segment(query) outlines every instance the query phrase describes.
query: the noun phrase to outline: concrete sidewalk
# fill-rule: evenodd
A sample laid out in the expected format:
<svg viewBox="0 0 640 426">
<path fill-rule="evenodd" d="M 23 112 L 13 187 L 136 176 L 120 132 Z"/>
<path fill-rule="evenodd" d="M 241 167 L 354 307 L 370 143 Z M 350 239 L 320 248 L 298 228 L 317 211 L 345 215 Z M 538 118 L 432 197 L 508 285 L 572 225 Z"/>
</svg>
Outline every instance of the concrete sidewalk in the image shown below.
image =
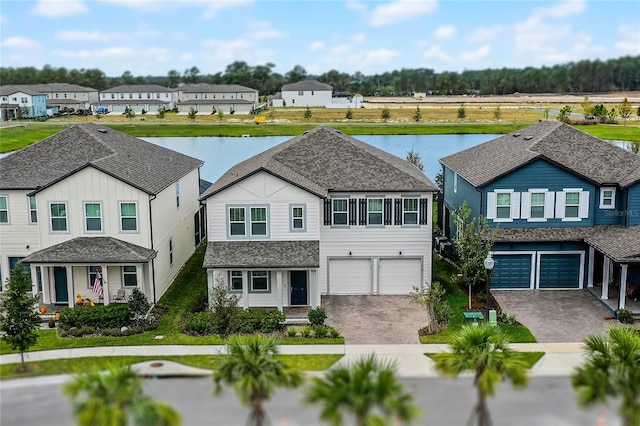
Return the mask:
<svg viewBox="0 0 640 426">
<path fill-rule="evenodd" d="M 160 345 L 156 346 L 122 346 L 66 349 L 25 353 L 25 361 L 30 362 L 68 358 L 122 356 L 157 356 L 157 360 L 138 363 L 133 366 L 142 376 L 175 376 L 208 375 L 212 373 L 208 370 L 198 369 L 170 361 L 163 360 L 163 356 L 218 355 L 226 353 L 226 347 L 222 345 Z M 384 360 L 396 362 L 399 377 L 430 377 L 437 376 L 433 361 L 423 354 L 448 351 L 450 347 L 446 344 L 367 345 L 362 345 L 283 345 L 279 347 L 281 354 L 290 355 L 319 354 L 335 354 L 344 355 L 335 365 L 340 365 L 352 362 L 363 356 L 374 354 Z M 545 356 L 531 369 L 530 376 L 569 376 L 575 368 L 585 361 L 581 343 L 521 343 L 510 345 L 515 350 L 525 352 L 545 352 Z M 0 364 L 20 363 L 20 354 L 7 354 L 0 356 Z"/>
</svg>

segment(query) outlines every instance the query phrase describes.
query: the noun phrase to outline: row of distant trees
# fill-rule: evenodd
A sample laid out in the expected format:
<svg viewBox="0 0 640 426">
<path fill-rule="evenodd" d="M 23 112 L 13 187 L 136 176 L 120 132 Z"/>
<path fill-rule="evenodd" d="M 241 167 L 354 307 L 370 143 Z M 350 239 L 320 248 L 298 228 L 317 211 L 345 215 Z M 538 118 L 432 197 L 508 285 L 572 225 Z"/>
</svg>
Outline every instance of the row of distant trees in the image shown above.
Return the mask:
<svg viewBox="0 0 640 426">
<path fill-rule="evenodd" d="M 99 69 L 77 69 L 55 68 L 47 64 L 41 69 L 30 67 L 0 67 L 0 80 L 3 85 L 16 84 L 71 83 L 102 90 L 121 85 L 136 84 L 156 84 L 167 87 L 176 87 L 184 83 L 239 84 L 256 89 L 263 95 L 275 94 L 283 85 L 307 79 L 315 79 L 333 86 L 334 91 L 341 92 L 359 93 L 365 96 L 406 96 L 415 93 L 426 93 L 446 95 L 454 95 L 475 93 L 489 95 L 511 94 L 516 92 L 527 93 L 588 93 L 630 91 L 640 91 L 640 56 L 627 56 L 605 61 L 595 60 L 585 60 L 547 67 L 507 68 L 438 73 L 428 68 L 401 69 L 374 75 L 365 75 L 360 72 L 349 74 L 334 69 L 319 75 L 311 75 L 299 64 L 284 74 L 274 72 L 275 63 L 252 66 L 243 61 L 236 61 L 228 65 L 224 72 L 203 73 L 196 65 L 181 72 L 172 69 L 164 76 L 135 76 L 128 70 L 118 77 L 109 77 Z"/>
</svg>

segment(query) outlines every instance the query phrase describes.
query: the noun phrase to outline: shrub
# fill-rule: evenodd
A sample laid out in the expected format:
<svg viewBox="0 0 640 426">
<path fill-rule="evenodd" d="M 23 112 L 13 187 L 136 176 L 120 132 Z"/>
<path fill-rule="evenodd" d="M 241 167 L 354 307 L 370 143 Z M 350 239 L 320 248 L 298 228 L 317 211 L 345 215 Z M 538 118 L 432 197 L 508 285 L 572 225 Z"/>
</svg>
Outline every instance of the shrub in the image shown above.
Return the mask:
<svg viewBox="0 0 640 426">
<path fill-rule="evenodd" d="M 301 335 L 303 338 L 307 338 L 310 337 L 311 333 L 311 327 L 307 326 L 303 326 L 300 331 Z"/>
<path fill-rule="evenodd" d="M 271 311 L 265 311 L 264 315 L 260 322 L 260 331 L 263 333 L 271 333 L 275 331 L 281 330 L 284 326 L 285 318 L 284 314 L 278 310 L 273 310 Z"/>
<path fill-rule="evenodd" d="M 319 307 L 315 308 L 314 308 L 309 311 L 308 316 L 309 321 L 312 326 L 323 325 L 327 317 L 326 311 L 325 308 Z"/>
<path fill-rule="evenodd" d="M 144 318 L 149 310 L 151 306 L 147 299 L 146 295 L 141 291 L 137 288 L 134 288 L 131 294 L 128 298 L 128 303 L 131 316 L 134 320 L 138 320 Z"/>
<path fill-rule="evenodd" d="M 329 333 L 329 329 L 327 326 L 323 325 L 317 325 L 313 326 L 313 332 L 315 337 L 318 338 L 326 338 Z"/>
<path fill-rule="evenodd" d="M 332 338 L 337 338 L 341 337 L 341 333 L 340 330 L 334 327 L 329 327 L 329 336 Z"/>
<path fill-rule="evenodd" d="M 294 327 L 289 327 L 287 330 L 287 336 L 290 338 L 295 338 L 297 335 L 297 329 Z"/>
<path fill-rule="evenodd" d="M 113 305 L 102 306 L 65 308 L 62 310 L 59 322 L 59 327 L 69 329 L 73 327 L 79 328 L 84 327 L 91 327 L 110 328 L 128 326 L 131 321 L 131 315 L 128 304 L 111 304 Z"/>
<path fill-rule="evenodd" d="M 213 317 L 211 312 L 196 312 L 187 319 L 184 324 L 184 333 L 191 335 L 206 335 L 211 334 L 214 327 Z"/>
<path fill-rule="evenodd" d="M 625 309 L 616 309 L 616 314 L 618 321 L 624 324 L 634 324 L 635 320 L 632 311 Z"/>
<path fill-rule="evenodd" d="M 231 292 L 224 276 L 220 275 L 216 278 L 215 283 L 210 295 L 211 304 L 210 309 L 213 314 L 213 319 L 216 326 L 215 333 L 225 336 L 233 332 L 233 325 L 237 315 L 241 312 L 238 304 L 240 300 L 240 296 Z"/>
</svg>

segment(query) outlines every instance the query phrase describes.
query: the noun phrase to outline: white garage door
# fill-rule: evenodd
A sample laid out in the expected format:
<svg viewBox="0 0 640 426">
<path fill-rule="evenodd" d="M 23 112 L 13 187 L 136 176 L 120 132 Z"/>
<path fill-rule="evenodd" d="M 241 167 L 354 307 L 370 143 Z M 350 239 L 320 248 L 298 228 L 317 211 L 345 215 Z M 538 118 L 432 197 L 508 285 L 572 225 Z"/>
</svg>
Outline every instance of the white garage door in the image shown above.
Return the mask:
<svg viewBox="0 0 640 426">
<path fill-rule="evenodd" d="M 332 295 L 349 294 L 353 295 L 364 294 L 372 294 L 372 272 L 371 259 L 333 259 L 329 261 L 329 289 L 328 293 Z"/>
<path fill-rule="evenodd" d="M 422 263 L 420 259 L 380 259 L 379 264 L 379 293 L 388 295 L 399 294 L 409 294 L 416 287 L 420 288 L 421 280 L 421 267 Z"/>
</svg>

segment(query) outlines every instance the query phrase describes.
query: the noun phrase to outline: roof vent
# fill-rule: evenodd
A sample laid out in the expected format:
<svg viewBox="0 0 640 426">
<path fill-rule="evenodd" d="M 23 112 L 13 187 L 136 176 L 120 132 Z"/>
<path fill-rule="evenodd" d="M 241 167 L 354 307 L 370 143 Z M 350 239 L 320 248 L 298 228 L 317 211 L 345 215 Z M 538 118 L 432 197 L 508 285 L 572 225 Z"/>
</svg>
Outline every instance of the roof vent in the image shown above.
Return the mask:
<svg viewBox="0 0 640 426">
<path fill-rule="evenodd" d="M 513 137 L 517 137 L 521 136 L 521 133 L 515 133 L 514 132 Z"/>
<path fill-rule="evenodd" d="M 528 135 L 524 137 L 524 140 L 528 140 L 526 141 L 533 139 L 533 136 L 529 135 Z"/>
<path fill-rule="evenodd" d="M 103 128 L 99 128 L 98 130 L 97 128 L 98 132 L 103 133 L 107 133 L 107 129 Z"/>
<path fill-rule="evenodd" d="M 307 130 L 303 132 L 303 136 L 304 135 L 309 133 L 309 130 Z"/>
</svg>

